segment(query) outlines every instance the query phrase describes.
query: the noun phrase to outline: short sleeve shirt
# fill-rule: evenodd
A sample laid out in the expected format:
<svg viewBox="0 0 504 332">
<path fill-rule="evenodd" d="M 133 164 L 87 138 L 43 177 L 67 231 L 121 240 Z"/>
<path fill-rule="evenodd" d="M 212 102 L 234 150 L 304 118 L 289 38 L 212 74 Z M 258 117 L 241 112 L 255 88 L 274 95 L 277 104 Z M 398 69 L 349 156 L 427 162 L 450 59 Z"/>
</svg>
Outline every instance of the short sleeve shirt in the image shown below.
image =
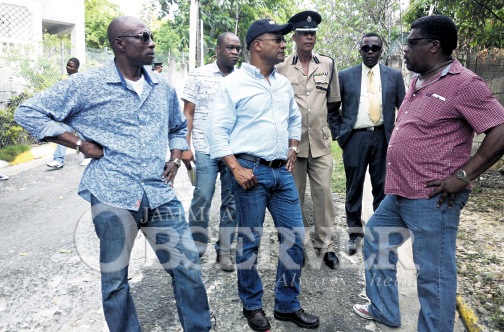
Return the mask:
<svg viewBox="0 0 504 332">
<path fill-rule="evenodd" d="M 195 104 L 195 109 L 192 132 L 192 141 L 195 151 L 207 154 L 210 153 L 204 138 L 204 133 L 208 116 L 213 98 L 221 81 L 224 76 L 215 62 L 198 68 L 192 71 L 185 85 L 181 98 L 184 100 Z"/>
<path fill-rule="evenodd" d="M 462 66 L 460 62 L 455 61 L 440 74 L 424 84 L 417 92 L 414 88 L 418 77 L 413 78 L 410 87 L 400 108 L 394 130 L 388 147 L 385 192 L 412 199 L 425 198 L 433 189 L 425 187 L 431 181 L 443 179 L 451 175 L 469 160 L 474 133 L 480 134 L 504 122 L 504 109 L 494 97 L 484 81 L 474 73 Z"/>
</svg>

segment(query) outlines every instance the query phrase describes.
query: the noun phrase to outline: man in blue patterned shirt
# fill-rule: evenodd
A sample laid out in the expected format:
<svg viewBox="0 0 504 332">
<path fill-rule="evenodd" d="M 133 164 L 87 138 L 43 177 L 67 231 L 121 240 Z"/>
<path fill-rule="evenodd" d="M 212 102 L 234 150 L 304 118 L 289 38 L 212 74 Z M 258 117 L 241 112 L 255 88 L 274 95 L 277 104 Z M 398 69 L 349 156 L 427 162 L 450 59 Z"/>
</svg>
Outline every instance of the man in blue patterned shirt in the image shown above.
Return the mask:
<svg viewBox="0 0 504 332">
<path fill-rule="evenodd" d="M 185 137 L 187 132 L 186 121 L 181 114 L 176 93 L 173 87 L 161 76 L 150 76 L 143 66 L 152 64 L 155 55 L 152 34 L 143 21 L 134 17 L 124 16 L 113 20 L 108 27 L 108 38 L 115 56 L 114 61 L 99 69 L 73 75 L 27 101 L 16 110 L 15 119 L 39 140 L 55 142 L 82 152 L 93 159 L 83 175 L 78 193 L 91 203 L 93 221 L 100 244 L 100 263 L 104 314 L 110 331 L 140 331 L 141 329 L 129 290 L 128 277 L 128 264 L 134 240 L 140 228 L 153 248 L 164 269 L 171 275 L 180 322 L 185 331 L 208 331 L 211 327 L 207 295 L 202 279 L 197 250 L 187 226 L 182 205 L 175 196 L 173 182 L 181 161 L 182 150 L 188 149 Z M 65 130 L 58 122 L 69 125 L 82 135 L 82 139 Z M 170 149 L 171 159 L 165 163 L 167 145 Z"/>
</svg>

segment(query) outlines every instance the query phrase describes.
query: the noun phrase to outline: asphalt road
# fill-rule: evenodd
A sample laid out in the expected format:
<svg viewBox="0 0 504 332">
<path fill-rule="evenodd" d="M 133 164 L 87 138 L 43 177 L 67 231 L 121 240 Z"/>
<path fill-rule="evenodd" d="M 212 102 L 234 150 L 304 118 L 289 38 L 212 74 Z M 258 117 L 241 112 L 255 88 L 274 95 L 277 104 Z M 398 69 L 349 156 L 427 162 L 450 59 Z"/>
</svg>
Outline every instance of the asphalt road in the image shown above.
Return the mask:
<svg viewBox="0 0 504 332">
<path fill-rule="evenodd" d="M 13 166 L 1 170 L 12 178 L 0 183 L 0 331 L 107 331 L 101 306 L 100 279 L 98 269 L 98 243 L 90 217 L 89 204 L 77 195 L 77 189 L 84 167 L 80 166 L 81 157 L 69 153 L 64 169 L 51 171 L 45 165 L 49 158 L 38 159 L 22 166 Z M 301 301 L 305 310 L 318 315 L 321 321 L 318 331 L 415 331 L 418 302 L 416 298 L 414 269 L 406 259 L 400 268 L 400 284 L 403 327 L 391 329 L 383 325 L 361 319 L 352 313 L 352 304 L 365 302 L 358 296 L 364 288 L 362 254 L 348 257 L 342 247 L 346 242 L 346 237 L 343 200 L 335 194 L 334 201 L 336 211 L 335 240 L 340 249 L 341 267 L 333 272 L 314 258 L 303 270 Z M 163 271 L 143 236 L 139 234 L 134 248 L 130 266 L 131 290 L 144 331 L 180 331 L 170 277 Z M 202 266 L 215 331 L 250 331 L 242 314 L 236 286 L 236 273 L 222 272 L 215 263 L 215 252 L 210 246 Z M 260 269 L 265 290 L 264 309 L 271 322 L 272 331 L 302 331 L 294 323 L 276 321 L 273 317 L 274 295 L 273 291 L 278 247 L 275 232 L 268 215 L 260 256 Z M 193 191 L 186 174 L 181 169 L 175 183 L 177 194 L 187 211 Z M 212 210 L 212 242 L 216 240 L 219 196 L 218 189 Z M 307 198 L 306 215 L 312 217 L 311 202 Z M 464 331 L 461 322 L 457 321 L 457 332 Z"/>
</svg>

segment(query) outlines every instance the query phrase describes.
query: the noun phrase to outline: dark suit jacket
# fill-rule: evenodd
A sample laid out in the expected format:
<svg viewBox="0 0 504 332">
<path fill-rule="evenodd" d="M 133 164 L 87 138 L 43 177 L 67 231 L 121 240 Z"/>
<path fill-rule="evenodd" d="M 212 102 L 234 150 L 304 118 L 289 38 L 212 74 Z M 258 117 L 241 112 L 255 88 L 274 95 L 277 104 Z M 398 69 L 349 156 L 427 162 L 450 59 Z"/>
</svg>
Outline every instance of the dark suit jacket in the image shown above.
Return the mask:
<svg viewBox="0 0 504 332">
<path fill-rule="evenodd" d="M 339 79 L 340 92 L 342 107 L 341 114 L 338 112 L 333 112 L 329 114 L 328 118 L 333 139 L 337 139 L 340 146 L 343 148 L 349 138 L 355 124 L 359 107 L 361 88 L 362 64 L 340 71 L 338 75 Z M 396 114 L 395 109 L 400 107 L 405 95 L 405 87 L 401 72 L 381 64 L 379 64 L 380 70 L 382 93 L 383 116 L 385 132 L 387 143 L 389 142 L 395 123 Z"/>
</svg>

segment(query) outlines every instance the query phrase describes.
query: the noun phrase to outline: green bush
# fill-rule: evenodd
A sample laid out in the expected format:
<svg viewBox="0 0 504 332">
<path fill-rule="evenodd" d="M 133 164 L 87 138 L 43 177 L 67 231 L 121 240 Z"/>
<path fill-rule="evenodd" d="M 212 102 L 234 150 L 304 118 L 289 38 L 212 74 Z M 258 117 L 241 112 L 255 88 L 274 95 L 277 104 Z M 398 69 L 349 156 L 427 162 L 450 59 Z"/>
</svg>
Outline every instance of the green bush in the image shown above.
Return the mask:
<svg viewBox="0 0 504 332">
<path fill-rule="evenodd" d="M 0 149 L 0 160 L 4 160 L 10 162 L 11 162 L 20 154 L 31 149 L 29 145 L 25 145 L 19 144 L 21 145 L 14 145 L 8 146 L 2 149 Z"/>
</svg>

